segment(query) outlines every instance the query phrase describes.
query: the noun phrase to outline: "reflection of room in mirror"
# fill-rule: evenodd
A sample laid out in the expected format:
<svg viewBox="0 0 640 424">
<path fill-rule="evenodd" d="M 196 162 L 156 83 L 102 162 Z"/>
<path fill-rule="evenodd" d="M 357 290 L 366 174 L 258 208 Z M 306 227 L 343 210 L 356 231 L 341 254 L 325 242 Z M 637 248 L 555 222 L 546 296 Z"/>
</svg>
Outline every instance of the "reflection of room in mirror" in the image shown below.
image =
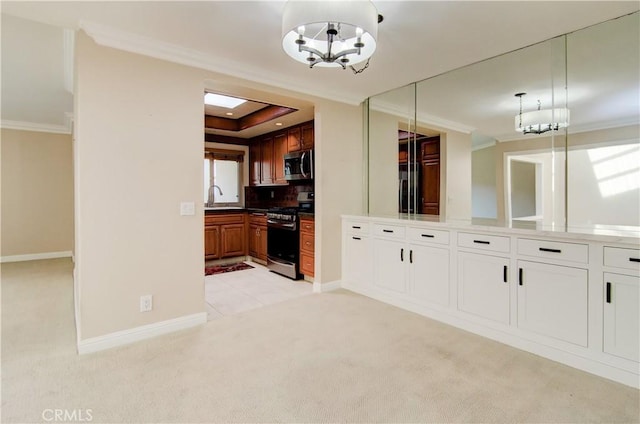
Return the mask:
<svg viewBox="0 0 640 424">
<path fill-rule="evenodd" d="M 594 227 L 605 225 L 640 226 L 640 103 L 637 96 L 640 91 L 640 11 L 586 28 L 515 51 L 451 71 L 371 98 L 369 102 L 370 117 L 368 155 L 369 177 L 369 214 L 389 215 L 402 208 L 402 196 L 396 192 L 412 189 L 398 178 L 397 164 L 390 156 L 396 152 L 392 144 L 398 128 L 419 133 L 424 127 L 440 135 L 440 217 L 445 220 L 479 218 L 498 224 L 529 221 L 556 228 Z M 523 134 L 514 130 L 514 118 L 520 110 L 518 92 L 527 92 L 522 99 L 524 111 L 536 110 L 539 100 L 543 108 L 568 108 L 572 116 L 568 127 L 539 134 Z M 536 185 L 529 184 L 519 168 L 523 161 L 540 163 L 533 174 Z"/>
</svg>

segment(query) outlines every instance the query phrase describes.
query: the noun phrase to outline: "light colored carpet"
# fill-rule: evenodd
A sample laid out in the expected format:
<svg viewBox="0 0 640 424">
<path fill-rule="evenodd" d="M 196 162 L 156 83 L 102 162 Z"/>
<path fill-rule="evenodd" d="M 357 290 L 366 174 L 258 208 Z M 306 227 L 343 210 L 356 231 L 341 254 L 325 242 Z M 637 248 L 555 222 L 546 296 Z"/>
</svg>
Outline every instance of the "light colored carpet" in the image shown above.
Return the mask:
<svg viewBox="0 0 640 424">
<path fill-rule="evenodd" d="M 68 260 L 52 260 L 2 265 L 2 423 L 43 422 L 43 409 L 91 410 L 92 422 L 257 422 L 561 422 L 584 423 L 638 422 L 640 396 L 637 390 L 567 367 L 344 290 L 310 295 L 211 321 L 200 327 L 100 353 L 77 357 L 73 324 L 71 266 Z"/>
</svg>

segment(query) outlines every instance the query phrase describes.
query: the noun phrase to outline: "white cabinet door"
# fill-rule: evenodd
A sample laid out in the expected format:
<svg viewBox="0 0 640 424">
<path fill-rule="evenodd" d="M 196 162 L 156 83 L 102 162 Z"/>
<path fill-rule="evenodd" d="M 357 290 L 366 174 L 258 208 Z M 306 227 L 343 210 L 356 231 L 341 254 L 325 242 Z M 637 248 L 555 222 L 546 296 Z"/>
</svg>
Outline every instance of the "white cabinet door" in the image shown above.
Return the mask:
<svg viewBox="0 0 640 424">
<path fill-rule="evenodd" d="M 460 252 L 458 256 L 458 276 L 459 280 L 458 305 L 459 309 L 500 323 L 509 324 L 509 314 L 510 310 L 509 299 L 508 268 L 509 262 L 507 258 L 464 252 Z"/>
<path fill-rule="evenodd" d="M 405 262 L 409 260 L 409 253 L 404 242 L 391 240 L 379 239 L 374 239 L 373 244 L 373 253 L 374 284 L 378 287 L 400 293 L 406 293 L 406 269 Z"/>
<path fill-rule="evenodd" d="M 578 345 L 586 347 L 588 324 L 587 308 L 588 276 L 587 270 L 575 268 L 524 261 L 518 261 L 518 327 Z"/>
<path fill-rule="evenodd" d="M 640 359 L 639 351 L 640 347 L 640 278 L 631 276 L 608 273 L 604 273 L 604 351 L 611 354 L 635 361 Z"/>
<path fill-rule="evenodd" d="M 446 249 L 412 244 L 409 245 L 410 275 L 410 280 L 409 289 L 413 299 L 420 303 L 433 303 L 446 306 L 449 306 L 449 251 Z"/>
<path fill-rule="evenodd" d="M 343 269 L 343 278 L 345 282 L 362 286 L 372 286 L 371 261 L 370 241 L 369 237 L 352 234 L 347 234 L 345 240 L 345 247 Z"/>
</svg>

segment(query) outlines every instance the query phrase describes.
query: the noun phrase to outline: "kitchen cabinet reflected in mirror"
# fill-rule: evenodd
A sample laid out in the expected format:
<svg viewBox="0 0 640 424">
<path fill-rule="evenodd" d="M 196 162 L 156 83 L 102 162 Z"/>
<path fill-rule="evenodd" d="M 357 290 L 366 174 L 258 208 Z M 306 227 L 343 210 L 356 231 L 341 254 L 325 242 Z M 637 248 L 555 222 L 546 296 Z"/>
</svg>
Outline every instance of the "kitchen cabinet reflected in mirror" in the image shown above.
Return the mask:
<svg viewBox="0 0 640 424">
<path fill-rule="evenodd" d="M 440 220 L 472 219 L 477 223 L 557 229 L 614 225 L 639 226 L 640 147 L 638 137 L 639 51 L 638 12 L 459 69 L 370 98 L 368 143 L 369 177 L 369 213 L 382 216 L 437 215 Z M 530 118 L 545 113 L 551 114 L 550 128 L 535 125 L 523 132 Z M 423 156 L 428 145 L 433 156 Z"/>
</svg>

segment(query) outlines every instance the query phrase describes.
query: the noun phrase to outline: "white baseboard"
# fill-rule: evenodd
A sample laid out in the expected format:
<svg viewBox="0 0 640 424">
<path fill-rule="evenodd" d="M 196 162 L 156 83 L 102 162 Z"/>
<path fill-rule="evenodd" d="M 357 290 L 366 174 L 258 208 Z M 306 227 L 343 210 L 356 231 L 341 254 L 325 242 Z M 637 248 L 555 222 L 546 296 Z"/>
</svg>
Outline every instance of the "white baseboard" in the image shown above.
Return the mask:
<svg viewBox="0 0 640 424">
<path fill-rule="evenodd" d="M 339 280 L 335 280 L 337 281 L 333 281 L 325 283 L 313 282 L 313 292 L 316 293 L 322 293 L 331 291 L 342 288 L 341 281 Z"/>
<path fill-rule="evenodd" d="M 207 312 L 203 312 L 146 325 L 105 335 L 78 341 L 78 354 L 87 354 L 115 347 L 132 343 L 150 338 L 207 323 Z"/>
<path fill-rule="evenodd" d="M 72 257 L 72 251 L 61 251 L 59 252 L 50 252 L 31 254 L 16 255 L 4 256 L 0 257 L 0 263 L 16 262 L 36 260 L 49 259 L 69 257 Z"/>
</svg>

